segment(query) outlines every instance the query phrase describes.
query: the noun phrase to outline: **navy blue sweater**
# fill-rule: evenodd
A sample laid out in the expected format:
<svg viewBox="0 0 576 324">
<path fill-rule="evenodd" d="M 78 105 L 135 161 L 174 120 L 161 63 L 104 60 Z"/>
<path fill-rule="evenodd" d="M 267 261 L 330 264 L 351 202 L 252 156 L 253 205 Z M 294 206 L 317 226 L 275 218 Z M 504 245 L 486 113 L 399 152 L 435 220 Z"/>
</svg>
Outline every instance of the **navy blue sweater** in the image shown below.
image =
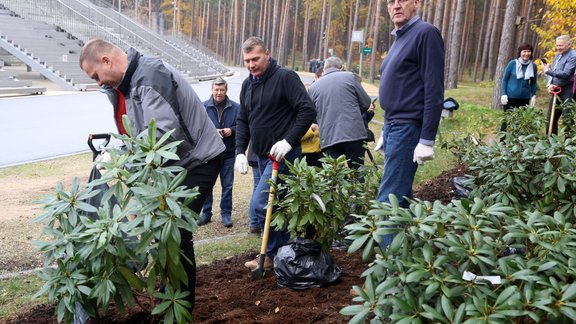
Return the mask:
<svg viewBox="0 0 576 324">
<path fill-rule="evenodd" d="M 379 97 L 380 103 L 385 112 L 385 123 L 413 124 L 421 127 L 420 143 L 430 145 L 434 143 L 443 106 L 444 88 L 444 44 L 440 32 L 432 25 L 421 20 L 416 15 L 415 19 L 396 31 L 396 38 L 381 66 L 380 71 L 381 78 L 379 90 Z"/>
</svg>

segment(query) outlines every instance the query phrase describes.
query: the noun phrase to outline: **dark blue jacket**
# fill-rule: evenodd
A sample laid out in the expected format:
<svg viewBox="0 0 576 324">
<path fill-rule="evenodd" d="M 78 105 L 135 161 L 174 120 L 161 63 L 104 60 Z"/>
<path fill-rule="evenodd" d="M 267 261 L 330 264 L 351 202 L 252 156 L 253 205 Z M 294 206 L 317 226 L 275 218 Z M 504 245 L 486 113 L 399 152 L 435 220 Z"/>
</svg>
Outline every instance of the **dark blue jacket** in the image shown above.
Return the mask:
<svg viewBox="0 0 576 324">
<path fill-rule="evenodd" d="M 226 104 L 221 116 L 218 115 L 218 111 L 211 95 L 210 99 L 206 100 L 204 103 L 208 115 L 211 120 L 217 129 L 230 128 L 232 132 L 231 136 L 222 139 L 226 147 L 226 148 L 222 155 L 222 158 L 234 158 L 235 156 L 236 121 L 238 113 L 240 109 L 240 105 L 226 97 Z"/>
<path fill-rule="evenodd" d="M 385 124 L 413 124 L 421 127 L 420 143 L 430 145 L 434 143 L 443 107 L 444 93 L 444 44 L 440 33 L 437 28 L 415 16 L 413 19 L 396 31 L 396 39 L 382 63 L 380 70 L 381 79 L 379 90 L 379 97 L 380 103 L 385 112 Z"/>
</svg>

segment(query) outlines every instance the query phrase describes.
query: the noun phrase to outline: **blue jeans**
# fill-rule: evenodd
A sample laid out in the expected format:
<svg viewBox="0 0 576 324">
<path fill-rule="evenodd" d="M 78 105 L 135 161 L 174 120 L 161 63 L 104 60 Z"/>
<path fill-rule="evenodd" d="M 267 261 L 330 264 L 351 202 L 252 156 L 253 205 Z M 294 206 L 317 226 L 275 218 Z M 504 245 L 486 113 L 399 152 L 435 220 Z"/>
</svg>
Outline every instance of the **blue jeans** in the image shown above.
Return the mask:
<svg viewBox="0 0 576 324">
<path fill-rule="evenodd" d="M 377 196 L 377 200 L 381 202 L 389 202 L 388 194 L 394 194 L 399 200 L 400 206 L 405 208 L 409 207 L 409 203 L 403 197 L 413 199 L 412 186 L 418 165 L 413 160 L 414 150 L 418 143 L 420 138 L 421 128 L 417 126 L 409 124 L 385 124 L 383 128 L 384 170 L 383 175 Z M 395 234 L 385 234 L 383 237 L 382 249 L 391 244 Z"/>
<path fill-rule="evenodd" d="M 224 223 L 231 222 L 232 204 L 232 191 L 234 179 L 234 167 L 235 157 L 222 159 L 222 164 L 219 171 L 219 174 L 222 191 L 220 205 L 222 221 Z M 206 199 L 202 208 L 202 217 L 206 219 L 211 219 L 212 215 L 213 194 L 211 191 Z"/>
<path fill-rule="evenodd" d="M 270 185 L 266 182 L 271 178 L 272 172 L 272 163 L 268 156 L 259 156 L 259 161 L 258 161 L 260 173 L 261 176 L 250 203 L 250 208 L 253 212 L 257 222 L 257 227 L 264 228 Z M 271 259 L 277 254 L 277 249 L 286 244 L 290 238 L 290 234 L 285 230 L 280 231 L 276 230 L 271 227 L 267 245 L 267 249 L 266 253 Z M 301 147 L 298 146 L 293 149 L 285 156 L 285 160 L 293 163 L 293 161 L 301 155 Z M 288 168 L 284 163 L 280 163 L 279 170 L 279 174 L 288 174 Z M 277 199 L 281 199 L 277 193 Z"/>
<path fill-rule="evenodd" d="M 261 176 L 260 175 L 260 171 L 258 166 L 254 166 L 253 168 L 252 166 L 253 180 L 253 188 L 252 197 L 255 195 L 256 189 L 260 180 Z M 249 227 L 252 228 L 259 228 L 260 226 L 255 214 L 253 207 L 252 209 L 252 204 L 250 204 L 249 209 Z"/>
</svg>

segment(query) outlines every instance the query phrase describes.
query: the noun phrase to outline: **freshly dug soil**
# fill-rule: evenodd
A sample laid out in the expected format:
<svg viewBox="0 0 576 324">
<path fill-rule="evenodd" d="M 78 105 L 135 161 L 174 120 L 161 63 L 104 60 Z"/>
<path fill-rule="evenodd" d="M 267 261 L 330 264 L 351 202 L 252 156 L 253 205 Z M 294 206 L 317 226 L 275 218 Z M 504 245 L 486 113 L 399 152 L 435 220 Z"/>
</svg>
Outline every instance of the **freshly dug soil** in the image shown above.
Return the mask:
<svg viewBox="0 0 576 324">
<path fill-rule="evenodd" d="M 351 303 L 350 289 L 354 285 L 361 285 L 363 281 L 360 275 L 367 267 L 358 253 L 350 255 L 343 251 L 334 248 L 330 253 L 334 261 L 343 271 L 337 283 L 323 288 L 313 288 L 301 291 L 277 287 L 275 273 L 268 273 L 265 278 L 254 280 L 250 278 L 250 271 L 242 265 L 256 256 L 257 252 L 248 253 L 217 261 L 210 265 L 197 267 L 196 303 L 194 313 L 194 323 L 307 323 L 311 322 L 330 323 L 347 323 L 347 317 L 340 315 L 338 310 Z M 151 317 L 139 307 L 133 307 L 123 316 L 112 306 L 109 314 L 98 320 L 92 320 L 91 323 L 155 323 L 160 319 Z M 56 323 L 54 306 L 42 304 L 20 315 L 6 323 L 28 323 L 32 324 Z M 143 298 L 139 301 L 151 310 L 150 302 L 147 298 Z"/>
<path fill-rule="evenodd" d="M 315 288 L 299 291 L 277 287 L 275 274 L 271 273 L 264 279 L 252 280 L 247 269 L 243 266 L 244 262 L 251 260 L 256 256 L 256 252 L 239 255 L 207 265 L 198 267 L 197 276 L 196 301 L 193 323 L 347 323 L 350 318 L 338 314 L 342 308 L 352 303 L 351 289 L 352 285 L 362 285 L 361 273 L 367 268 L 367 264 L 363 263 L 358 253 L 350 255 L 338 249 L 332 249 L 330 253 L 336 263 L 342 270 L 341 278 L 336 283 L 324 288 Z M 452 177 L 464 175 L 464 167 L 459 166 L 415 188 L 414 197 L 431 201 L 440 200 L 446 203 L 453 198 Z M 112 305 L 108 315 L 90 323 L 139 323 L 158 322 L 158 318 L 151 317 L 139 307 L 130 308 L 125 315 L 120 315 Z M 31 309 L 26 310 L 6 323 L 56 323 L 53 305 L 39 305 Z M 150 309 L 150 300 L 143 299 L 139 301 Z"/>
</svg>

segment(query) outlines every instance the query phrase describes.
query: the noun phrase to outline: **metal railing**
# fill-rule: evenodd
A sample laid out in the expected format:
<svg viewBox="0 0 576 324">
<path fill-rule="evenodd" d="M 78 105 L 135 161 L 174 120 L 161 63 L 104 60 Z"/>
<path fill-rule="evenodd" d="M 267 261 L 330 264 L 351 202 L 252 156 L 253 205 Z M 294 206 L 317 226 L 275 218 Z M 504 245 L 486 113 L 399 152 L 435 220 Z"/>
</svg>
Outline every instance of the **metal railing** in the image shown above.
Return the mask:
<svg viewBox="0 0 576 324">
<path fill-rule="evenodd" d="M 0 4 L 3 4 L 11 10 L 22 17 L 58 26 L 68 32 L 72 38 L 85 42 L 93 38 L 100 38 L 105 39 L 123 48 L 134 47 L 143 53 L 160 57 L 181 71 L 195 77 L 227 74 L 229 70 L 213 58 L 192 47 L 181 48 L 182 45 L 171 42 L 142 26 L 130 18 L 116 11 L 109 5 L 97 0 L 90 2 L 86 0 L 0 0 Z"/>
</svg>

